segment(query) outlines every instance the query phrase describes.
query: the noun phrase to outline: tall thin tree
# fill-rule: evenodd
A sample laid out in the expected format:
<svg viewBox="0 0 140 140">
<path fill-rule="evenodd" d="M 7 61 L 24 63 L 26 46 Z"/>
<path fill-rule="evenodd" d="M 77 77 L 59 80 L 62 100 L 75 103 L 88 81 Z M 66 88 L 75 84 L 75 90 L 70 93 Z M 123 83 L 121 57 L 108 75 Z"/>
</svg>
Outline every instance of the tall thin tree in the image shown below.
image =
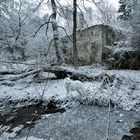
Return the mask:
<svg viewBox="0 0 140 140">
<path fill-rule="evenodd" d="M 56 19 L 57 13 L 57 8 L 55 0 L 51 0 L 52 12 L 53 12 L 52 15 L 52 25 L 54 40 L 54 46 L 56 54 L 57 59 L 57 63 L 59 64 L 62 64 L 62 57 L 60 52 L 59 43 L 59 38 L 58 27 Z"/>
<path fill-rule="evenodd" d="M 77 0 L 73 0 L 73 64 L 76 65 L 77 65 L 78 58 L 77 51 L 77 39 L 76 35 L 77 25 Z"/>
</svg>

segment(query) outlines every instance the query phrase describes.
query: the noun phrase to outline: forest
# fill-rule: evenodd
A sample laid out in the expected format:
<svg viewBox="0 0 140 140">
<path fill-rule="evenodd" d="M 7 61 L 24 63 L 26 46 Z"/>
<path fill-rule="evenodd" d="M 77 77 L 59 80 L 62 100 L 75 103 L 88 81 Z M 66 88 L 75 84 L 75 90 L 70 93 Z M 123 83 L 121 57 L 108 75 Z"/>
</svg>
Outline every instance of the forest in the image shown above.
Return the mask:
<svg viewBox="0 0 140 140">
<path fill-rule="evenodd" d="M 140 0 L 0 0 L 0 140 L 140 140 Z"/>
</svg>

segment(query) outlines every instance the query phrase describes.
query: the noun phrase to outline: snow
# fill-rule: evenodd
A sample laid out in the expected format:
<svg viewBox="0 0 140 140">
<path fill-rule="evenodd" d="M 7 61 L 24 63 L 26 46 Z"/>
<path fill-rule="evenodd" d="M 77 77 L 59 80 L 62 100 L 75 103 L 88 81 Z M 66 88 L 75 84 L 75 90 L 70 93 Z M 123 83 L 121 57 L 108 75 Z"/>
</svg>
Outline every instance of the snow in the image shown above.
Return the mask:
<svg viewBox="0 0 140 140">
<path fill-rule="evenodd" d="M 135 50 L 131 47 L 126 47 L 128 48 L 124 47 L 120 48 L 122 49 L 118 48 L 115 48 L 113 53 L 124 52 L 131 51 Z"/>
<path fill-rule="evenodd" d="M 7 140 L 11 139 L 15 136 L 17 135 L 14 133 L 4 133 L 0 138 L 0 140 Z M 48 139 L 43 139 L 31 136 L 32 137 L 28 137 L 28 140 L 46 140 Z M 26 137 L 22 138 L 16 139 L 14 140 L 26 140 Z"/>
<path fill-rule="evenodd" d="M 18 126 L 14 128 L 13 128 L 11 133 L 5 132 L 3 132 L 3 133 L 0 138 L 0 140 L 8 140 L 14 138 L 17 134 L 15 133 L 23 128 L 23 127 L 24 126 L 20 125 Z M 4 128 L 2 126 L 1 131 L 3 131 L 2 129 Z"/>
<path fill-rule="evenodd" d="M 4 85 L 0 85 L 0 106 L 1 104 L 0 111 L 1 111 L 3 107 L 7 109 L 5 113 L 7 113 L 10 108 L 12 109 L 12 106 L 8 104 L 9 100 L 15 101 L 19 101 L 13 108 L 27 105 L 32 104 L 34 100 L 38 100 L 39 99 L 43 96 L 43 100 L 47 101 L 53 97 L 57 100 L 68 101 L 66 105 L 64 103 L 63 105 L 64 107 L 68 105 L 71 105 L 73 98 L 76 98 L 82 101 L 86 100 L 88 104 L 89 101 L 95 102 L 95 106 L 98 102 L 98 105 L 104 106 L 108 107 L 109 98 L 112 101 L 116 108 L 120 108 L 127 111 L 133 110 L 136 111 L 140 111 L 140 71 L 128 70 L 104 70 L 102 67 L 98 66 L 83 66 L 85 67 L 73 68 L 74 67 L 66 68 L 74 72 L 78 72 L 92 76 L 96 76 L 103 73 L 107 73 L 109 76 L 114 75 L 115 79 L 114 79 L 113 83 L 104 83 L 105 79 L 100 80 L 102 81 L 83 82 L 85 89 L 84 95 L 81 96 L 77 91 L 72 91 L 70 95 L 68 96 L 67 97 L 67 92 L 65 88 L 64 81 L 64 79 L 58 80 L 49 80 L 49 78 L 46 82 L 40 83 L 33 82 L 33 77 L 29 76 L 21 80 L 15 81 L 12 86 Z M 0 140 L 7 140 L 16 136 L 16 132 L 21 129 L 22 129 L 22 126 L 17 126 L 19 127 L 14 128 L 12 133 L 10 133 L 4 132 L 0 138 Z M 41 75 L 46 78 L 47 77 L 51 78 L 55 75 L 49 73 L 41 72 Z M 43 140 L 38 138 L 33 137 L 29 137 L 29 140 Z M 3 79 L 4 78 L 12 77 L 14 75 L 3 75 Z M 46 118 L 50 117 L 50 113 L 49 115 L 43 115 L 42 118 Z M 124 115 L 120 114 L 120 118 L 124 117 L 122 116 Z M 10 81 L 6 81 L 4 82 L 10 83 Z M 24 140 L 25 138 L 20 139 Z M 23 101 L 26 100 L 26 102 Z M 1 128 L 4 129 L 4 127 Z M 122 120 L 121 118 L 120 121 Z"/>
<path fill-rule="evenodd" d="M 29 139 L 27 140 L 43 140 L 45 139 L 38 138 L 32 136 L 27 138 Z M 23 138 L 17 139 L 15 140 L 26 140 L 26 137 Z M 53 140 L 53 139 L 52 138 L 52 140 Z"/>
<path fill-rule="evenodd" d="M 100 102 L 99 103 L 105 102 L 106 105 L 110 94 L 112 100 L 117 106 L 122 108 L 126 110 L 132 110 L 130 109 L 136 110 L 140 108 L 138 107 L 140 106 L 136 107 L 139 103 L 140 97 L 140 71 L 124 70 L 104 70 L 100 68 L 94 69 L 91 67 L 82 67 L 78 69 L 72 68 L 71 66 L 70 70 L 88 74 L 94 76 L 95 76 L 102 73 L 106 73 L 110 75 L 115 75 L 115 79 L 112 87 L 108 87 L 110 86 L 108 85 L 104 87 L 103 85 L 103 81 L 84 82 L 85 88 L 85 94 L 82 98 L 88 98 L 89 100 L 94 99 L 92 100 L 96 99 Z M 22 80 L 20 80 L 12 86 L 1 85 L 0 95 L 0 100 L 5 100 L 5 102 L 9 100 L 8 99 L 10 96 L 10 100 L 14 100 L 33 99 L 39 99 L 42 95 L 43 93 L 43 99 L 46 100 L 50 99 L 51 97 L 55 97 L 55 99 L 64 100 L 66 99 L 67 95 L 67 93 L 64 85 L 64 81 L 63 79 L 59 80 L 48 80 L 47 82 L 41 83 L 34 83 L 30 84 L 27 82 L 31 81 L 30 82 L 32 81 L 32 77 L 28 76 Z M 79 99 L 79 94 L 74 92 L 69 96 L 74 96 Z M 54 76 L 47 73 L 46 73 L 41 74 L 45 77 L 50 76 Z M 20 106 L 20 102 L 18 105 Z"/>
</svg>

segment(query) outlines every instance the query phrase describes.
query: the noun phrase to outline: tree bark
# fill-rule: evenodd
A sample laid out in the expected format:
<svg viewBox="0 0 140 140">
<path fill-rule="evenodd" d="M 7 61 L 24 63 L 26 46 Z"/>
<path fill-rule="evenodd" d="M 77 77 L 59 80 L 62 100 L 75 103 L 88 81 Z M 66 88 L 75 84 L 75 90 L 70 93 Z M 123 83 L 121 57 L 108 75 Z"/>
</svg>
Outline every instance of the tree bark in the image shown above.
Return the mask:
<svg viewBox="0 0 140 140">
<path fill-rule="evenodd" d="M 57 13 L 57 9 L 56 5 L 55 0 L 51 0 L 52 10 L 53 14 L 52 15 L 52 25 L 54 40 L 54 46 L 56 54 L 57 59 L 57 63 L 60 64 L 62 64 L 62 59 L 61 54 L 59 48 L 59 37 L 58 30 L 57 26 L 58 28 L 56 20 Z"/>
<path fill-rule="evenodd" d="M 77 25 L 77 0 L 73 0 L 73 64 L 76 65 L 77 65 L 78 58 L 77 53 L 77 39 L 76 35 Z"/>
</svg>

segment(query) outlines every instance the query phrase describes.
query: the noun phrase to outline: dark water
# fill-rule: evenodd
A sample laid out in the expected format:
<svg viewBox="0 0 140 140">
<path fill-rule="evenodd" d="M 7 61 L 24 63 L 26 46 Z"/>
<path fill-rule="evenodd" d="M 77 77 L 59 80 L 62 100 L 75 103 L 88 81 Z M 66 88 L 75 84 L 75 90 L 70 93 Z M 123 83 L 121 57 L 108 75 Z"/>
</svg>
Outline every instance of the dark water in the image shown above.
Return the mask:
<svg viewBox="0 0 140 140">
<path fill-rule="evenodd" d="M 22 137 L 27 136 L 30 128 L 30 132 L 29 136 L 33 136 L 42 138 L 47 139 L 53 138 L 55 140 L 61 140 L 65 139 L 74 140 L 106 140 L 106 134 L 108 118 L 108 107 L 99 107 L 92 105 L 80 104 L 76 106 L 76 104 L 71 108 L 67 108 L 67 110 L 59 106 L 59 102 L 53 101 L 55 100 L 51 100 L 47 102 L 41 101 L 36 101 L 34 104 L 25 106 L 18 108 L 13 109 L 4 113 L 0 113 L 0 126 L 11 126 L 5 131 L 10 132 L 14 131 L 12 129 L 20 125 L 23 125 L 23 128 L 17 131 L 17 136 Z M 111 117 L 110 122 L 109 137 L 111 138 L 108 140 L 140 140 L 140 112 L 130 111 L 125 111 L 118 109 L 111 108 L 110 117 Z M 52 114 L 46 118 L 41 118 L 43 114 Z"/>
<path fill-rule="evenodd" d="M 55 140 L 106 140 L 108 119 L 108 108 L 102 107 L 98 107 L 91 105 L 80 105 L 69 109 L 62 114 L 58 113 L 53 114 L 48 116 L 48 117 L 38 120 L 36 124 L 33 128 L 31 128 L 29 136 L 32 136 L 45 139 L 48 140 L 52 139 Z M 140 118 L 140 112 L 130 111 L 125 111 L 118 109 L 111 108 L 110 116 L 110 120 L 109 133 L 108 131 L 109 139 L 107 140 L 138 140 L 140 139 L 136 139 L 134 135 L 130 132 L 133 128 L 137 128 L 134 126 L 134 122 L 138 121 Z M 30 129 L 24 129 L 20 135 L 19 134 L 19 139 L 20 137 L 24 137 L 28 134 L 29 130 Z"/>
<path fill-rule="evenodd" d="M 14 109 L 3 109 L 4 113 L 1 112 L 0 117 L 0 125 L 3 126 L 10 126 L 9 130 L 8 128 L 7 131 L 8 132 L 12 132 L 12 129 L 20 125 L 23 125 L 23 128 L 32 127 L 35 125 L 36 121 L 40 119 L 43 114 L 48 114 L 60 112 L 61 113 L 65 112 L 65 109 L 58 107 L 57 106 L 55 102 L 50 100 L 50 101 L 46 103 L 42 101 L 37 101 L 37 103 L 30 105 L 26 105 L 28 106 L 21 107 Z"/>
<path fill-rule="evenodd" d="M 134 124 L 134 127 L 129 131 L 130 135 L 124 135 L 122 138 L 122 140 L 140 140 L 140 121 L 136 121 Z"/>
</svg>

